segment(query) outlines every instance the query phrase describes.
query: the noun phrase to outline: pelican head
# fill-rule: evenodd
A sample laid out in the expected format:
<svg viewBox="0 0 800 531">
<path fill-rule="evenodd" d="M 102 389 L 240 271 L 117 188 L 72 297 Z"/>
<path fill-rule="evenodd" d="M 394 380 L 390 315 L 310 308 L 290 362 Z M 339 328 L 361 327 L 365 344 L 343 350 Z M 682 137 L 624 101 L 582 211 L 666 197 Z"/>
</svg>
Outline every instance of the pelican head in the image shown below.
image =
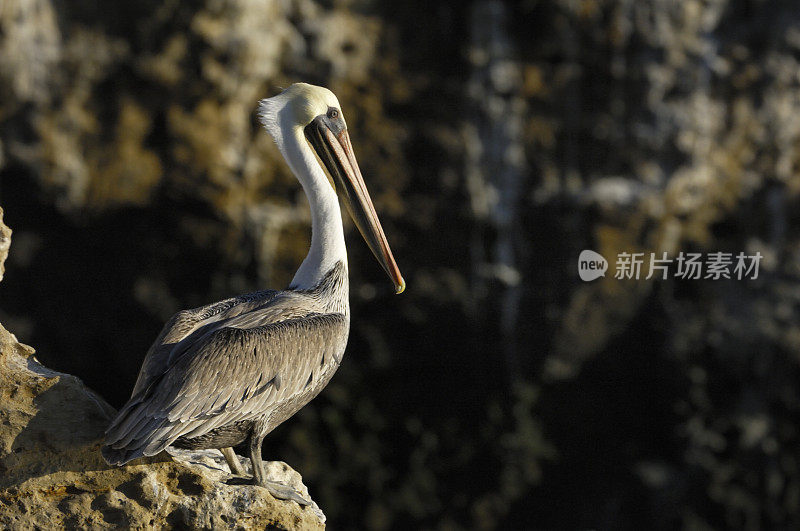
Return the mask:
<svg viewBox="0 0 800 531">
<path fill-rule="evenodd" d="M 278 95 L 260 102 L 260 116 L 262 122 L 283 152 L 283 140 L 287 135 L 302 136 L 309 143 L 329 174 L 328 183 L 342 200 L 356 225 L 375 257 L 394 284 L 397 294 L 405 290 L 405 282 L 394 259 L 356 160 L 341 107 L 335 95 L 326 88 L 303 83 L 295 83 Z"/>
</svg>

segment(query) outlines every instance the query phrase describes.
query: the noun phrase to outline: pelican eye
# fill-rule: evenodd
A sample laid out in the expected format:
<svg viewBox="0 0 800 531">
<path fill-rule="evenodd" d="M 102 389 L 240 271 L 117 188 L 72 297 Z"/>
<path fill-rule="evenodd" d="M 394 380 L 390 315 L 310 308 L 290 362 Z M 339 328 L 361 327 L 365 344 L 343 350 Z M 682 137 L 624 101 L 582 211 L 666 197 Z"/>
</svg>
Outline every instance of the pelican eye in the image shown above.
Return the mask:
<svg viewBox="0 0 800 531">
<path fill-rule="evenodd" d="M 337 119 L 339 116 L 339 110 L 335 108 L 330 108 L 327 114 L 328 118 L 333 119 Z"/>
</svg>

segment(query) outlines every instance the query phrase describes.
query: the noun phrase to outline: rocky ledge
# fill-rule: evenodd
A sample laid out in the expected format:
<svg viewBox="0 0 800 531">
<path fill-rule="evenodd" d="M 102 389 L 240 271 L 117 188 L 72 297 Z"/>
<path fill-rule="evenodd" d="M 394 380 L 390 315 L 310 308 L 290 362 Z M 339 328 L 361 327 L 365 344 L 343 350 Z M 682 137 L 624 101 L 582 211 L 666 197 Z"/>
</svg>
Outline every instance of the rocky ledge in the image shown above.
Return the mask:
<svg viewBox="0 0 800 531">
<path fill-rule="evenodd" d="M 100 453 L 103 432 L 116 411 L 74 376 L 53 371 L 40 364 L 34 356 L 34 349 L 18 342 L 16 337 L 0 325 L 0 529 L 109 528 L 320 529 L 324 528 L 324 516 L 316 505 L 304 508 L 294 502 L 274 499 L 264 488 L 247 485 L 228 485 L 229 471 L 220 453 L 214 450 L 192 452 L 179 450 L 117 468 L 105 464 Z M 299 474 L 282 462 L 272 462 L 267 465 L 271 479 L 291 485 L 308 499 L 308 492 Z M 3 224 L 0 208 L 0 271 L 11 232 Z"/>
</svg>

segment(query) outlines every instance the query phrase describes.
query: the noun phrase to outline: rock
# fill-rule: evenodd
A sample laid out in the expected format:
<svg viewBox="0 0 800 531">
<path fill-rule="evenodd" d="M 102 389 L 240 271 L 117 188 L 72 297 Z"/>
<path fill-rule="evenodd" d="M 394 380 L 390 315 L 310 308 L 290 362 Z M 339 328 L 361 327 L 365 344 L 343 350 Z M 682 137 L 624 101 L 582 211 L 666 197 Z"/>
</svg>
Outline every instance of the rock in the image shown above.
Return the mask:
<svg viewBox="0 0 800 531">
<path fill-rule="evenodd" d="M 0 207 L 0 281 L 2 281 L 4 273 L 4 263 L 9 253 L 12 230 L 3 223 L 3 209 Z"/>
<path fill-rule="evenodd" d="M 150 528 L 323 529 L 325 517 L 315 504 L 305 509 L 295 503 L 275 499 L 265 489 L 249 485 L 227 485 L 228 468 L 218 450 L 194 451 L 170 450 L 170 455 L 162 454 L 153 458 L 138 460 L 124 467 L 111 467 L 102 460 L 100 450 L 105 428 L 115 414 L 114 409 L 76 377 L 51 370 L 41 365 L 34 356 L 34 349 L 18 342 L 16 337 L 0 325 L 0 529 L 64 528 Z M 266 467 L 271 478 L 291 485 L 308 499 L 308 492 L 299 474 L 283 463 L 273 462 Z M 0 221 L 0 266 L 6 254 L 10 233 Z"/>
</svg>

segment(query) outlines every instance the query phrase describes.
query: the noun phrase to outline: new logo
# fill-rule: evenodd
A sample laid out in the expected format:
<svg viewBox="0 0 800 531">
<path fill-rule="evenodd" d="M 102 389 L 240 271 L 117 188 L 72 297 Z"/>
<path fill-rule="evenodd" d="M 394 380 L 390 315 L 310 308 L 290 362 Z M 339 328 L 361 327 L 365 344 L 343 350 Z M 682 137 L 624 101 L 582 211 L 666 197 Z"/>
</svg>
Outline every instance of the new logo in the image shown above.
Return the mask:
<svg viewBox="0 0 800 531">
<path fill-rule="evenodd" d="M 608 262 L 602 255 L 592 250 L 587 249 L 581 252 L 578 259 L 578 272 L 581 279 L 587 282 L 592 281 L 600 277 L 604 277 L 608 267 Z"/>
</svg>

